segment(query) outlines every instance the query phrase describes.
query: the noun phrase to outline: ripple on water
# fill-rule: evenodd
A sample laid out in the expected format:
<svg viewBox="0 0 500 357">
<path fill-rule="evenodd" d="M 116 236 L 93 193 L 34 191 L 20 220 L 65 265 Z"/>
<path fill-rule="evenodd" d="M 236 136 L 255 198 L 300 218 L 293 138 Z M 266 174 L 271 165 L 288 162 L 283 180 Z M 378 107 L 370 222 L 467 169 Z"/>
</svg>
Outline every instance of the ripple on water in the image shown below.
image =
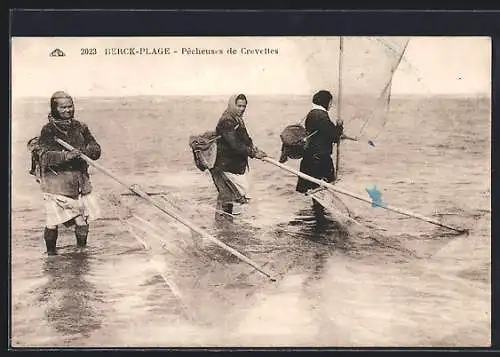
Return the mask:
<svg viewBox="0 0 500 357">
<path fill-rule="evenodd" d="M 266 163 L 250 160 L 253 199 L 227 231 L 213 224 L 216 190 L 209 175 L 196 170 L 186 143 L 193 127 L 189 120 L 196 120 L 197 127 L 210 128 L 226 102 L 184 98 L 153 99 L 119 99 L 83 101 L 82 113 L 106 149 L 103 164 L 129 183 L 137 183 L 149 190 L 166 191 L 186 217 L 281 278 L 273 284 L 251 267 L 166 219 L 135 197 L 122 195 L 121 200 L 165 231 L 156 238 L 147 236 L 151 251 L 147 252 L 117 219 L 92 222 L 87 259 L 78 259 L 73 253 L 74 237 L 70 229 L 60 233 L 61 256 L 47 263 L 42 236 L 44 217 L 38 186 L 25 172 L 25 141 L 15 139 L 13 166 L 12 274 L 13 344 L 28 346 L 134 347 L 199 346 L 437 346 L 488 345 L 490 333 L 490 244 L 489 147 L 483 142 L 464 146 L 463 138 L 489 137 L 489 125 L 479 125 L 489 114 L 471 104 L 402 102 L 397 107 L 397 120 L 388 123 L 386 136 L 379 138 L 376 148 L 346 142 L 341 159 L 342 188 L 365 195 L 365 188 L 377 184 L 387 203 L 471 229 L 469 236 L 453 236 L 427 223 L 399 216 L 341 196 L 354 215 L 386 230 L 358 228 L 344 231 L 332 224 L 318 225 L 312 217 L 311 199 L 295 193 L 296 178 Z M 254 99 L 252 117 L 266 117 L 278 107 L 283 109 L 272 126 L 279 127 L 304 110 L 309 100 L 277 101 Z M 30 103 L 22 129 L 30 130 L 45 117 L 46 103 Z M 91 171 L 95 190 L 101 194 L 120 194 L 123 190 L 97 171 Z M 263 127 L 254 131 L 260 146 L 270 153 L 280 140 Z M 182 124 L 165 132 L 165 114 Z M 123 213 L 107 204 L 104 210 L 106 217 L 117 217 Z M 118 122 L 125 141 L 105 133 L 116 132 Z M 120 117 L 120 121 L 100 121 L 103 112 L 108 118 Z M 450 117 L 453 121 L 456 136 L 449 136 Z M 478 116 L 475 127 L 468 125 L 471 115 Z M 163 276 L 178 288 L 177 296 Z M 295 169 L 299 162 L 295 159 L 286 163 Z M 188 320 L 184 310 L 188 309 L 195 320 Z M 423 116 L 426 125 L 417 125 Z"/>
</svg>

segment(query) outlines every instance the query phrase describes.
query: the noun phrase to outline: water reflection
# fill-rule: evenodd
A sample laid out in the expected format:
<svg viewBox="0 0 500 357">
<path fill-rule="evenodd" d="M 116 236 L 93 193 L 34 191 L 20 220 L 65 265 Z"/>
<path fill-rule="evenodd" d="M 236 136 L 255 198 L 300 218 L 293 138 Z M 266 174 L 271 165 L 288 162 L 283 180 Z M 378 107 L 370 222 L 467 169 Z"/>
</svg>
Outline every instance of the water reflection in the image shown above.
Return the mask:
<svg viewBox="0 0 500 357">
<path fill-rule="evenodd" d="M 334 220 L 328 212 L 322 212 L 320 213 L 313 209 L 311 210 L 303 209 L 298 212 L 297 218 L 289 222 L 289 226 L 294 226 L 298 233 L 305 239 L 315 243 L 329 246 L 333 246 L 335 250 L 340 250 L 344 252 L 348 251 L 349 247 L 349 233 L 346 227 Z"/>
<path fill-rule="evenodd" d="M 258 228 L 250 226 L 248 223 L 236 221 L 215 222 L 215 227 L 214 238 L 245 255 L 247 254 L 247 249 L 263 244 L 258 238 L 259 232 Z M 223 247 L 213 244 L 205 248 L 205 251 L 211 255 L 216 261 L 227 263 L 237 263 L 241 260 Z"/>
<path fill-rule="evenodd" d="M 289 221 L 285 230 L 289 236 L 293 237 L 293 240 L 289 242 L 289 254 L 294 266 L 289 267 L 298 272 L 308 272 L 308 277 L 305 282 L 307 284 L 312 281 L 321 279 L 323 275 L 328 259 L 335 253 L 348 254 L 355 248 L 351 239 L 347 227 L 335 221 L 327 211 L 320 212 L 314 207 L 309 207 L 298 211 L 295 218 Z"/>
<path fill-rule="evenodd" d="M 267 271 L 283 278 L 290 274 L 305 274 L 305 278 L 297 290 L 307 289 L 307 284 L 312 284 L 323 277 L 329 257 L 334 252 L 349 250 L 349 236 L 346 228 L 332 220 L 328 213 L 321 219 L 317 219 L 310 208 L 299 212 L 294 222 L 278 224 L 269 231 L 251 222 L 240 220 L 214 222 L 211 232 L 214 238 L 226 244 L 252 260 Z M 279 284 L 271 284 L 260 274 L 225 249 L 211 241 L 207 240 L 199 247 L 193 247 L 182 255 L 169 258 L 168 264 L 175 273 L 176 283 L 186 299 L 186 304 L 194 311 L 199 323 L 230 324 L 238 320 L 237 316 L 245 313 L 244 306 L 248 306 L 258 291 L 263 292 L 267 290 L 274 291 Z M 198 250 L 207 259 L 201 259 L 193 253 Z M 316 295 L 312 292 L 314 301 Z M 282 230 L 286 234 L 279 234 Z"/>
<path fill-rule="evenodd" d="M 221 241 L 236 249 L 243 254 L 267 262 L 273 262 L 271 269 L 276 269 L 281 273 L 285 273 L 289 268 L 302 267 L 309 271 L 313 271 L 315 275 L 319 276 L 329 256 L 334 252 L 346 253 L 353 248 L 349 238 L 349 233 L 346 227 L 335 221 L 327 211 L 320 211 L 315 207 L 308 207 L 297 212 L 296 218 L 283 225 L 278 223 L 274 232 L 264 232 L 250 223 L 236 221 L 223 223 L 215 221 L 215 237 Z M 209 253 L 218 262 L 228 264 L 241 262 L 233 255 L 216 245 L 205 248 L 205 252 Z M 284 264 L 278 263 L 286 256 Z"/>
<path fill-rule="evenodd" d="M 48 303 L 45 315 L 50 325 L 58 332 L 64 335 L 71 335 L 80 334 L 87 337 L 94 331 L 101 327 L 103 316 L 96 309 L 97 304 L 102 301 L 96 288 L 92 283 L 88 282 L 85 278 L 88 274 L 90 269 L 88 252 L 84 251 L 66 254 L 46 258 L 43 269 L 48 278 L 48 282 L 41 292 L 40 300 Z"/>
</svg>

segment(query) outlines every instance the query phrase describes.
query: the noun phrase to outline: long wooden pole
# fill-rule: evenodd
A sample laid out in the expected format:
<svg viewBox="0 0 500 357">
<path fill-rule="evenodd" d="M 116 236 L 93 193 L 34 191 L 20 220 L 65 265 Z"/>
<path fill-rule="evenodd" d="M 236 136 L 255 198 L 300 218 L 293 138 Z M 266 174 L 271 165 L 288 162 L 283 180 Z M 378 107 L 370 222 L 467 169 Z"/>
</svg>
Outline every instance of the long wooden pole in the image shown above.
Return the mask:
<svg viewBox="0 0 500 357">
<path fill-rule="evenodd" d="M 172 210 L 159 204 L 151 197 L 139 186 L 135 184 L 133 185 L 129 185 L 117 177 L 110 171 L 82 153 L 80 157 L 91 165 L 105 174 L 151 204 L 151 205 L 170 216 L 201 236 L 211 241 L 237 257 L 241 260 L 253 267 L 271 280 L 276 282 L 276 279 L 270 274 L 262 269 L 254 262 L 231 247 L 220 241 L 194 224 L 193 222 L 179 215 L 179 214 Z M 55 140 L 64 147 L 69 150 L 73 150 L 75 148 L 61 139 L 57 138 Z"/>
<path fill-rule="evenodd" d="M 337 187 L 331 184 L 319 179 L 312 177 L 301 172 L 288 167 L 269 157 L 262 158 L 262 160 L 272 164 L 281 168 L 297 176 L 307 180 L 313 182 L 330 190 L 365 202 L 372 204 L 372 201 L 362 196 L 356 194 Z M 399 208 L 388 205 L 382 205 L 378 207 L 380 207 L 406 216 L 415 218 L 433 224 L 456 231 L 462 233 L 466 232 L 468 230 L 456 228 L 444 224 L 431 218 Z"/>
<path fill-rule="evenodd" d="M 337 105 L 337 121 L 341 119 L 342 99 L 342 82 L 343 60 L 343 36 L 340 36 L 339 41 L 339 57 L 338 78 L 338 82 Z M 338 177 L 339 170 L 340 154 L 340 144 L 341 140 L 339 140 L 337 144 L 336 151 L 336 158 L 335 169 L 336 177 Z"/>
</svg>

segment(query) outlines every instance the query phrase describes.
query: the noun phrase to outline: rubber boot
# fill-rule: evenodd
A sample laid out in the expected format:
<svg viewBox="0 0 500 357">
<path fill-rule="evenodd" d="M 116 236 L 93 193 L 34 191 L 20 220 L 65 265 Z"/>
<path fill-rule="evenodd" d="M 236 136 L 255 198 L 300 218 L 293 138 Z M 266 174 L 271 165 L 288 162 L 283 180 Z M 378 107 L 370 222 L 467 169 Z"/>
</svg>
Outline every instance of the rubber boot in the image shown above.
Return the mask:
<svg viewBox="0 0 500 357">
<path fill-rule="evenodd" d="M 233 212 L 233 203 L 226 203 L 222 204 L 222 210 L 227 213 L 230 214 L 234 213 Z"/>
<path fill-rule="evenodd" d="M 89 230 L 89 225 L 85 225 L 79 226 L 80 225 L 75 225 L 75 234 L 77 243 L 77 247 L 82 248 L 86 247 L 87 245 L 87 238 Z"/>
<path fill-rule="evenodd" d="M 232 216 L 233 204 L 231 203 L 225 203 L 218 201 L 217 208 L 218 212 L 215 213 L 215 220 L 216 224 L 219 228 L 223 228 L 227 227 L 227 224 L 232 222 Z"/>
<path fill-rule="evenodd" d="M 58 233 L 58 229 L 50 229 L 46 227 L 45 226 L 44 234 L 44 238 L 48 255 L 57 255 L 56 243 L 57 241 Z"/>
<path fill-rule="evenodd" d="M 313 210 L 315 218 L 319 224 L 322 224 L 326 222 L 326 215 L 324 207 L 320 204 L 314 200 L 313 201 Z"/>
</svg>

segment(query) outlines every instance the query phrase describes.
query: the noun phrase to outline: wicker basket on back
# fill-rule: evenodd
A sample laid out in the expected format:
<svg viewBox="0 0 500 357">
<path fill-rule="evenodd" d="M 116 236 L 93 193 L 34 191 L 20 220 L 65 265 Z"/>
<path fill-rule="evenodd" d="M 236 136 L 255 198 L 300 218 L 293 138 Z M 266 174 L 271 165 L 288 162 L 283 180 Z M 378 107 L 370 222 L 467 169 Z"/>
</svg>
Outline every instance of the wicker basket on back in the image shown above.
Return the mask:
<svg viewBox="0 0 500 357">
<path fill-rule="evenodd" d="M 217 151 L 217 141 L 218 137 L 215 131 L 208 131 L 200 135 L 194 135 L 189 137 L 189 145 L 192 151 L 194 160 L 196 166 L 200 171 L 204 171 L 213 168 L 215 163 Z"/>
</svg>

